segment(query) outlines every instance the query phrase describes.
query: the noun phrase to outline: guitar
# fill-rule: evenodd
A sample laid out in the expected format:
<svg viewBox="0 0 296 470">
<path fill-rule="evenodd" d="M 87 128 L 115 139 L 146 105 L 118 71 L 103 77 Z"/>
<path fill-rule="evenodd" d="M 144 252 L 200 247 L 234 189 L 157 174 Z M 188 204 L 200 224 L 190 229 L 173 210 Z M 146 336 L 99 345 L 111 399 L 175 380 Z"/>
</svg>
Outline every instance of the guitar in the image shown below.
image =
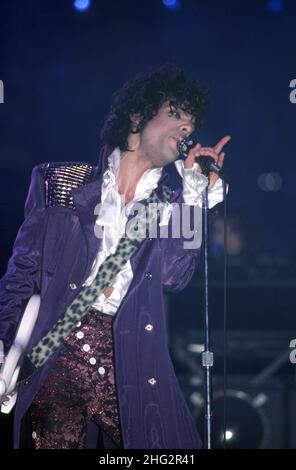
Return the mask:
<svg viewBox="0 0 296 470">
<path fill-rule="evenodd" d="M 37 319 L 40 305 L 40 296 L 37 294 L 33 294 L 30 298 L 24 312 L 20 323 L 17 330 L 16 335 L 3 364 L 0 370 L 0 400 L 2 403 L 1 410 L 2 413 L 8 414 L 14 406 L 17 396 L 17 382 L 20 370 L 22 358 L 28 345 Z M 4 397 L 8 398 L 3 402 L 1 401 Z"/>
</svg>

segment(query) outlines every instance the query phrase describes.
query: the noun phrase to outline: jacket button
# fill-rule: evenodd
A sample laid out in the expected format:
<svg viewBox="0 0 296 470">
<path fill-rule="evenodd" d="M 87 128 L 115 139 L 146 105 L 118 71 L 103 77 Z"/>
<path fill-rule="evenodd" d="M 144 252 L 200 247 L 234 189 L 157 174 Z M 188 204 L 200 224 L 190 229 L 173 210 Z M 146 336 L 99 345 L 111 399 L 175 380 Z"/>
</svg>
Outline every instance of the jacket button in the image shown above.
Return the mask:
<svg viewBox="0 0 296 470">
<path fill-rule="evenodd" d="M 76 335 L 77 339 L 82 339 L 84 337 L 84 333 L 81 331 L 77 332 Z"/>
<path fill-rule="evenodd" d="M 154 386 L 157 382 L 157 380 L 153 377 L 149 379 L 148 382 L 150 385 Z"/>
<path fill-rule="evenodd" d="M 150 272 L 146 272 L 145 274 L 145 278 L 150 279 L 152 278 L 152 273 Z"/>
<path fill-rule="evenodd" d="M 74 283 L 70 283 L 69 285 L 70 289 L 74 290 L 77 289 L 77 285 Z"/>
<path fill-rule="evenodd" d="M 150 331 L 154 330 L 152 329 L 154 328 L 152 324 L 148 324 L 145 326 L 145 330 L 150 332 Z"/>
</svg>

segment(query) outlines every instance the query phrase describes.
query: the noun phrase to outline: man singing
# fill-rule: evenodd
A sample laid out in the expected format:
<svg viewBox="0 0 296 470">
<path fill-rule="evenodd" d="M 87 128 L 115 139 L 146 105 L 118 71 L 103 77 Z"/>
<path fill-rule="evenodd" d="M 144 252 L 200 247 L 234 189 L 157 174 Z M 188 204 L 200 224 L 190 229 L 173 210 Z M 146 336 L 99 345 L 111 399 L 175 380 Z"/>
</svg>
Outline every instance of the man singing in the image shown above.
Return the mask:
<svg viewBox="0 0 296 470">
<path fill-rule="evenodd" d="M 223 165 L 224 156 L 223 147 L 231 137 L 225 136 L 213 147 L 205 147 L 198 143 L 189 152 L 185 160 L 178 159 L 178 141 L 199 128 L 205 111 L 207 91 L 172 64 L 157 69 L 140 75 L 123 86 L 115 95 L 101 134 L 104 145 L 97 165 L 81 162 L 51 162 L 39 164 L 33 169 L 31 183 L 25 207 L 25 219 L 19 230 L 7 270 L 1 281 L 0 306 L 0 335 L 6 354 L 12 344 L 18 323 L 29 299 L 34 294 L 40 294 L 41 302 L 37 320 L 26 353 L 33 370 L 18 386 L 14 425 L 14 441 L 16 449 L 21 446 L 23 425 L 29 419 L 35 449 L 64 449 L 97 447 L 132 449 L 193 449 L 201 446 L 197 430 L 176 378 L 167 345 L 163 291 L 179 291 L 185 288 L 195 271 L 199 248 L 186 249 L 184 233 L 159 237 L 159 227 L 171 228 L 174 210 L 201 206 L 202 193 L 208 184 L 209 207 L 222 201 L 222 183 L 216 174 L 204 175 L 195 160 L 197 156 L 212 157 L 219 166 Z M 135 206 L 160 202 L 165 210 L 157 215 L 157 236 L 145 236 L 137 245 L 126 234 L 127 226 L 135 214 Z"/>
</svg>

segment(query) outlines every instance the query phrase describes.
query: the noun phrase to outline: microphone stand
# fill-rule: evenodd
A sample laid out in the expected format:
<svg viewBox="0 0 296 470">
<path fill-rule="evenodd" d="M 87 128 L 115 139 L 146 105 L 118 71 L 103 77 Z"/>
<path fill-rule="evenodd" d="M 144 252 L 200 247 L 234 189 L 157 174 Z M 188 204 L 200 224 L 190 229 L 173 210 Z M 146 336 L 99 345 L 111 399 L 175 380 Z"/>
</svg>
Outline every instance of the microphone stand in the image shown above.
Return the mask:
<svg viewBox="0 0 296 470">
<path fill-rule="evenodd" d="M 202 363 L 204 374 L 204 406 L 205 414 L 204 418 L 205 440 L 205 449 L 211 449 L 212 429 L 212 378 L 211 369 L 213 365 L 213 352 L 210 351 L 210 331 L 209 318 L 208 285 L 208 236 L 209 232 L 208 215 L 209 211 L 208 204 L 208 187 L 206 187 L 202 194 L 203 201 L 202 208 L 202 261 L 203 283 L 203 308 L 204 330 L 204 343 L 205 349 L 202 354 Z"/>
<path fill-rule="evenodd" d="M 204 343 L 205 349 L 202 354 L 202 363 L 204 374 L 204 394 L 205 414 L 204 418 L 205 434 L 205 448 L 211 449 L 212 431 L 211 427 L 212 423 L 212 378 L 211 369 L 213 365 L 214 357 L 213 353 L 210 349 L 210 336 L 208 290 L 208 227 L 208 214 L 209 210 L 208 203 L 208 187 L 206 187 L 202 194 L 202 261 L 203 283 L 203 307 L 204 329 Z M 198 156 L 195 161 L 201 166 L 204 175 L 208 176 L 211 171 L 216 172 L 226 182 L 225 176 L 223 171 L 215 162 L 212 157 Z M 193 139 L 186 138 L 180 138 L 177 144 L 177 149 L 182 156 L 186 158 L 190 150 L 196 144 Z M 224 433 L 224 441 L 225 439 L 225 431 Z"/>
</svg>

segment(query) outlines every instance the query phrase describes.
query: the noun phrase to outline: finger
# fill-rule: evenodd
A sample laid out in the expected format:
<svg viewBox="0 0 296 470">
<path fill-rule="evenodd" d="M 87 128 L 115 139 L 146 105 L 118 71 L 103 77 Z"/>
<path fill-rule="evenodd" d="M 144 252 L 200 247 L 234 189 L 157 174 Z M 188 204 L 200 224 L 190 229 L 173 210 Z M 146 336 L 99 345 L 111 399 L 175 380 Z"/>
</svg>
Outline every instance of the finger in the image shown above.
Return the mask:
<svg viewBox="0 0 296 470">
<path fill-rule="evenodd" d="M 191 158 L 193 158 L 200 155 L 201 144 L 198 144 L 190 150 L 188 154 Z"/>
<path fill-rule="evenodd" d="M 197 144 L 196 146 L 191 149 L 190 150 L 188 154 L 187 159 L 188 157 L 190 158 L 194 158 L 195 156 L 199 156 L 201 147 L 201 144 Z"/>
<path fill-rule="evenodd" d="M 200 155 L 199 151 L 202 145 L 198 144 L 190 150 L 185 160 L 184 165 L 185 168 L 192 168 L 192 167 L 195 162 L 196 157 Z"/>
<path fill-rule="evenodd" d="M 227 143 L 231 140 L 231 136 L 226 136 L 222 138 L 214 147 L 215 152 L 219 154 L 226 143 Z"/>
<path fill-rule="evenodd" d="M 202 147 L 199 152 L 200 155 L 205 156 L 209 156 L 213 158 L 214 158 L 215 162 L 217 163 L 219 155 L 211 148 L 206 148 Z"/>
<path fill-rule="evenodd" d="M 191 149 L 190 148 L 190 152 L 199 151 L 200 147 L 201 149 L 201 145 L 202 144 L 198 143 Z"/>
<path fill-rule="evenodd" d="M 219 155 L 217 163 L 219 167 L 221 167 L 222 169 L 224 162 L 225 152 L 223 152 Z"/>
</svg>

